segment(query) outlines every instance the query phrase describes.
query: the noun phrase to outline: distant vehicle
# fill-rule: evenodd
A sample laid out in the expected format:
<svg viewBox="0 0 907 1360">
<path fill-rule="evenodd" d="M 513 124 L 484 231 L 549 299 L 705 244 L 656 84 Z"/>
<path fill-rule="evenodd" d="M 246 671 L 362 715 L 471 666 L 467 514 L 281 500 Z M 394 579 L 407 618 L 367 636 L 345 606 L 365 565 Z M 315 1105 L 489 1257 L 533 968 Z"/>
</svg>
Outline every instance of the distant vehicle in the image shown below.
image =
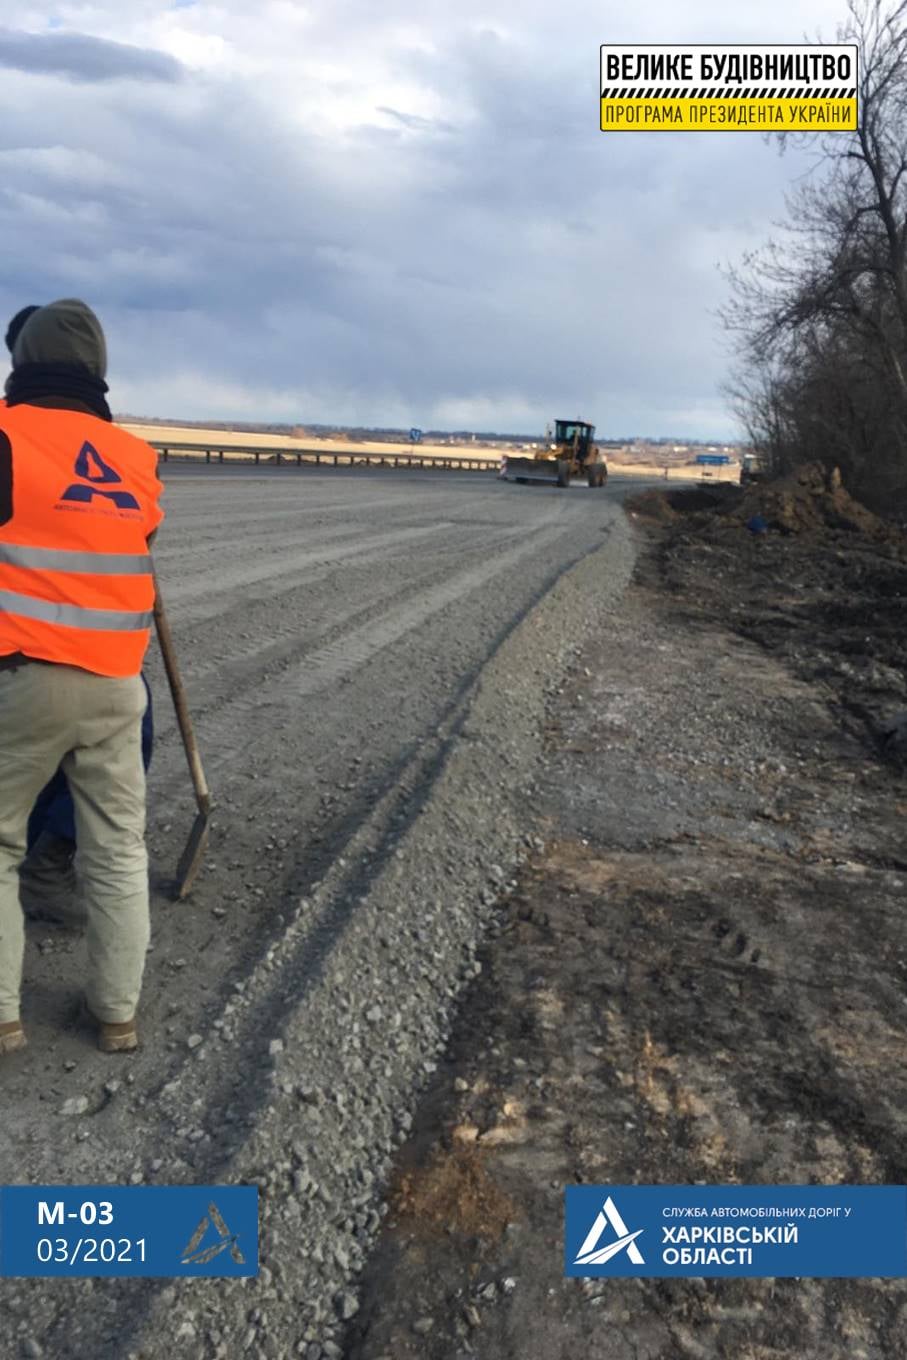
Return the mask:
<svg viewBox="0 0 907 1360">
<path fill-rule="evenodd" d="M 590 488 L 604 487 L 609 472 L 600 448 L 593 443 L 595 427 L 587 422 L 557 419 L 555 423 L 554 438 L 531 457 L 513 457 L 506 455 L 502 459 L 500 475 L 503 479 L 518 482 L 540 481 L 566 488 L 573 477 L 584 475 Z"/>
<path fill-rule="evenodd" d="M 763 480 L 765 476 L 765 470 L 763 465 L 756 454 L 748 453 L 743 455 L 741 464 L 740 485 L 745 486 L 757 481 Z"/>
</svg>

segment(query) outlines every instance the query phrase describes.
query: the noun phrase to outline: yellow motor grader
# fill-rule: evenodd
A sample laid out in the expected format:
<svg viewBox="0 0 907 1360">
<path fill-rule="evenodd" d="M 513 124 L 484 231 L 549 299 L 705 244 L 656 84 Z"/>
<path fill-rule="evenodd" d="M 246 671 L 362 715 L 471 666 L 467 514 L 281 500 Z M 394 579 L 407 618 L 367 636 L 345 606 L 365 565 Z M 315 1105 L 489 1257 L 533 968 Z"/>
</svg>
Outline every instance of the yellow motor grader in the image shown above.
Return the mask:
<svg viewBox="0 0 907 1360">
<path fill-rule="evenodd" d="M 609 473 L 601 451 L 593 442 L 595 427 L 585 421 L 557 419 L 554 425 L 554 439 L 531 457 L 503 456 L 500 475 L 503 479 L 518 482 L 540 481 L 567 487 L 573 477 L 585 476 L 590 488 L 604 486 Z"/>
</svg>

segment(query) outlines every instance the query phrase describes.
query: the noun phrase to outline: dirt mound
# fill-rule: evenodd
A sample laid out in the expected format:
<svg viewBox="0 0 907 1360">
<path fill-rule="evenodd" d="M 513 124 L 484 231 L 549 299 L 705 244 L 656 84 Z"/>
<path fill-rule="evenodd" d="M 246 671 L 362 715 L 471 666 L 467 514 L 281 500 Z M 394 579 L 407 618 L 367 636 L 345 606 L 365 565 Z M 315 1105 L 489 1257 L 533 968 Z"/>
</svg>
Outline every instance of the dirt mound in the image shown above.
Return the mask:
<svg viewBox="0 0 907 1360">
<path fill-rule="evenodd" d="M 718 485 L 697 486 L 669 489 L 651 488 L 628 499 L 625 503 L 627 510 L 647 520 L 665 523 L 675 522 L 679 516 L 714 511 L 727 511 L 739 502 L 741 495 L 740 487 L 734 483 L 723 483 Z"/>
<path fill-rule="evenodd" d="M 667 494 L 663 491 L 655 489 L 649 489 L 625 500 L 625 509 L 632 514 L 653 522 L 666 523 L 674 522 L 677 518 L 677 514 L 669 502 Z"/>
<path fill-rule="evenodd" d="M 838 468 L 828 470 L 819 462 L 802 465 L 782 480 L 753 486 L 745 494 L 732 515 L 735 520 L 747 523 L 760 516 L 766 528 L 790 534 L 820 531 L 826 529 L 856 532 L 882 541 L 897 536 L 897 531 L 852 497 L 842 484 Z"/>
<path fill-rule="evenodd" d="M 698 513 L 716 510 L 720 512 L 727 512 L 739 503 L 742 493 L 738 483 L 722 483 L 681 488 L 665 492 L 673 509 L 681 513 Z"/>
<path fill-rule="evenodd" d="M 652 488 L 627 500 L 624 505 L 628 511 L 651 522 L 667 525 L 690 516 L 689 524 L 704 527 L 713 522 L 713 513 L 726 524 L 758 526 L 759 532 L 774 531 L 786 534 L 820 533 L 824 531 L 846 531 L 860 534 L 878 542 L 903 542 L 903 534 L 896 526 L 878 516 L 850 495 L 843 485 L 837 468 L 828 470 L 821 463 L 813 462 L 800 467 L 783 479 L 754 485 L 745 490 L 735 484 L 669 489 Z"/>
</svg>

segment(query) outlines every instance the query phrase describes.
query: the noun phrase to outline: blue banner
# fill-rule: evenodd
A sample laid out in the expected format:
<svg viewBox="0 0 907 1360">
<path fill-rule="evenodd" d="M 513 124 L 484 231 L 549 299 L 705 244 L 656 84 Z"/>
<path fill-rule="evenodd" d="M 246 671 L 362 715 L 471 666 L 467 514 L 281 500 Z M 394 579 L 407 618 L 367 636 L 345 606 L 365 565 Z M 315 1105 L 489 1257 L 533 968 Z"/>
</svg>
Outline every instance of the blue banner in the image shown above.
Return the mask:
<svg viewBox="0 0 907 1360">
<path fill-rule="evenodd" d="M 258 1272 L 258 1189 L 253 1186 L 49 1186 L 0 1186 L 0 1277 L 70 1276 L 142 1276 L 175 1277 L 255 1276 Z"/>
<path fill-rule="evenodd" d="M 907 1186 L 637 1186 L 578 1186 L 565 1189 L 565 1273 L 569 1276 L 657 1277 L 708 1276 L 776 1277 L 907 1277 Z"/>
</svg>

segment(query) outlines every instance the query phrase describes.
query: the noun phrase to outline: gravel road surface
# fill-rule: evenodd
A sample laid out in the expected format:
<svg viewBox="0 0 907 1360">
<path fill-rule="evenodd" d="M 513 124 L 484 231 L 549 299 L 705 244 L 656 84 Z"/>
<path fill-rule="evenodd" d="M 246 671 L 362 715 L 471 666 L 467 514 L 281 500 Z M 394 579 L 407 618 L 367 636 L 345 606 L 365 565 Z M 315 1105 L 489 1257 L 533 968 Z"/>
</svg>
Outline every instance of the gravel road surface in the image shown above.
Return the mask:
<svg viewBox="0 0 907 1360">
<path fill-rule="evenodd" d="M 0 1182 L 141 1183 L 256 1181 L 262 1189 L 262 1275 L 255 1282 L 6 1282 L 0 1289 L 13 1354 L 124 1356 L 340 1355 L 334 1337 L 357 1303 L 347 1288 L 380 1221 L 380 1184 L 387 1160 L 410 1126 L 409 1106 L 433 1069 L 459 989 L 475 972 L 475 951 L 487 913 L 526 847 L 525 799 L 532 794 L 545 701 L 557 687 L 582 635 L 620 595 L 632 568 L 633 548 L 616 489 L 517 487 L 483 474 L 168 469 L 165 524 L 154 552 L 216 806 L 208 861 L 190 902 L 174 906 L 167 885 L 193 817 L 191 790 L 156 647 L 149 658 L 158 736 L 148 795 L 154 937 L 141 1016 L 144 1047 L 134 1058 L 102 1058 L 77 1015 L 83 942 L 78 934 L 47 926 L 29 930 L 24 1014 L 31 1047 L 3 1064 Z"/>
</svg>

